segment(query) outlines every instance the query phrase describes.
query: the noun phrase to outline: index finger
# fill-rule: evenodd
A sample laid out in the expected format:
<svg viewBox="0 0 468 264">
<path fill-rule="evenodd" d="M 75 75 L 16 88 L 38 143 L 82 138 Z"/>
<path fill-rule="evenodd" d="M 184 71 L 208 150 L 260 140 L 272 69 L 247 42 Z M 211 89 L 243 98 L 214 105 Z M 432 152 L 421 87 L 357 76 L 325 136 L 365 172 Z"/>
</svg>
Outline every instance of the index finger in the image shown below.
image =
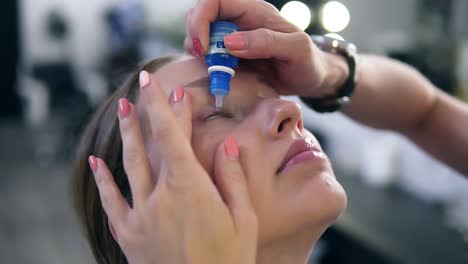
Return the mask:
<svg viewBox="0 0 468 264">
<path fill-rule="evenodd" d="M 208 47 L 210 23 L 219 20 L 228 20 L 238 25 L 241 30 L 251 30 L 261 28 L 266 28 L 275 31 L 289 33 L 301 30 L 283 18 L 276 7 L 269 3 L 264 1 L 250 0 L 200 0 L 195 7 L 192 12 L 190 19 L 187 23 L 187 29 L 189 36 L 192 40 L 197 39 L 201 42 L 202 48 L 206 51 Z"/>
<path fill-rule="evenodd" d="M 162 89 L 156 77 L 152 74 L 142 71 L 143 79 L 149 80 L 143 82 L 141 89 L 141 97 L 149 118 L 151 133 L 151 139 L 154 140 L 156 150 L 160 158 L 158 180 L 154 194 L 161 193 L 157 190 L 169 186 L 183 192 L 181 193 L 193 193 L 192 191 L 206 188 L 201 188 L 212 181 L 204 170 L 196 157 L 191 145 L 191 117 L 190 96 L 184 96 L 183 88 L 179 87 L 173 91 L 171 99 L 172 105 L 170 105 L 168 98 Z"/>
<path fill-rule="evenodd" d="M 165 162 L 171 169 L 181 167 L 181 160 L 185 161 L 196 160 L 192 151 L 190 143 L 182 128 L 178 123 L 177 117 L 172 110 L 167 97 L 162 90 L 158 81 L 154 76 L 154 75 L 142 70 L 142 75 L 146 75 L 148 82 L 141 87 L 141 96 L 145 108 L 148 114 L 151 132 L 151 138 L 154 139 L 157 146 L 157 150 L 163 158 Z"/>
</svg>

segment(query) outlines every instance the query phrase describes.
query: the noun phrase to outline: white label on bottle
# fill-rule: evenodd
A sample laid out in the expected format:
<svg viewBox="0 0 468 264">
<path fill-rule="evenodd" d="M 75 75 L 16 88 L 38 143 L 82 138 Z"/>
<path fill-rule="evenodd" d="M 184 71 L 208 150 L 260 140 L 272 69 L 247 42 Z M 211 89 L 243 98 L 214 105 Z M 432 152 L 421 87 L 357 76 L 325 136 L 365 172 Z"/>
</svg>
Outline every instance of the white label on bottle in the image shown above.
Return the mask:
<svg viewBox="0 0 468 264">
<path fill-rule="evenodd" d="M 228 54 L 228 52 L 224 44 L 224 36 L 236 31 L 229 32 L 223 31 L 219 31 L 221 32 L 216 32 L 211 35 L 210 40 L 208 54 L 219 53 L 223 53 Z"/>
</svg>

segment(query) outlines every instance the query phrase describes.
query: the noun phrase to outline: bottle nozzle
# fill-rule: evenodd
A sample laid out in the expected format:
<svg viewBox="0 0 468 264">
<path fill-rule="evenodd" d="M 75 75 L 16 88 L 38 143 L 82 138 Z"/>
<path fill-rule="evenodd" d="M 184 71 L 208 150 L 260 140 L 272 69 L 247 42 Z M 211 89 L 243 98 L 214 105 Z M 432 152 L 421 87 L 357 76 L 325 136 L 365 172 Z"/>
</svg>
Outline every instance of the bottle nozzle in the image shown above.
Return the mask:
<svg viewBox="0 0 468 264">
<path fill-rule="evenodd" d="M 220 110 L 222 108 L 223 104 L 223 100 L 224 96 L 222 95 L 215 95 L 215 105 L 218 110 Z"/>
</svg>

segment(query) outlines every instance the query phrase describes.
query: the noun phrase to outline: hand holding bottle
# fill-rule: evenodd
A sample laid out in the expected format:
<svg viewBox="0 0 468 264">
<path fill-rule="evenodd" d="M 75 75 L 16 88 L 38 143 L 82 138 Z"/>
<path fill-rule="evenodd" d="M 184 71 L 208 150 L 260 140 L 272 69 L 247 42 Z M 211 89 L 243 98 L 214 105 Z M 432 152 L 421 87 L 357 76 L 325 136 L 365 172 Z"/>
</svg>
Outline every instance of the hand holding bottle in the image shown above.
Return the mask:
<svg viewBox="0 0 468 264">
<path fill-rule="evenodd" d="M 217 20 L 230 21 L 238 25 L 241 31 L 226 36 L 223 42 L 231 54 L 242 59 L 256 59 L 250 63 L 256 63 L 259 68 L 267 69 L 266 77 L 270 79 L 274 87 L 282 95 L 298 95 L 306 97 L 321 97 L 335 93 L 336 89 L 342 86 L 347 78 L 348 70 L 345 60 L 340 56 L 326 53 L 317 48 L 306 33 L 282 17 L 278 10 L 272 5 L 264 1 L 248 0 L 200 0 L 194 8 L 189 11 L 187 18 L 187 35 L 185 41 L 185 49 L 197 56 L 202 56 L 206 54 L 209 44 L 210 23 Z"/>
</svg>

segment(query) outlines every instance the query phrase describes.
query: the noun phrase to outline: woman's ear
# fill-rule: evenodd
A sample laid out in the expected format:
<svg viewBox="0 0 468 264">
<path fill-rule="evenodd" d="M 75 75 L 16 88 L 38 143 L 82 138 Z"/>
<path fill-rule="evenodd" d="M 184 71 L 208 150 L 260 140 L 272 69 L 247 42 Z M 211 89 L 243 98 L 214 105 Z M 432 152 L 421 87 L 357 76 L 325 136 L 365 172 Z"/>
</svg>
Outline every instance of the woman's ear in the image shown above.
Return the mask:
<svg viewBox="0 0 468 264">
<path fill-rule="evenodd" d="M 113 225 L 109 220 L 108 223 L 109 229 L 115 241 L 117 242 L 118 240 L 117 233 L 116 235 L 115 229 Z"/>
</svg>

